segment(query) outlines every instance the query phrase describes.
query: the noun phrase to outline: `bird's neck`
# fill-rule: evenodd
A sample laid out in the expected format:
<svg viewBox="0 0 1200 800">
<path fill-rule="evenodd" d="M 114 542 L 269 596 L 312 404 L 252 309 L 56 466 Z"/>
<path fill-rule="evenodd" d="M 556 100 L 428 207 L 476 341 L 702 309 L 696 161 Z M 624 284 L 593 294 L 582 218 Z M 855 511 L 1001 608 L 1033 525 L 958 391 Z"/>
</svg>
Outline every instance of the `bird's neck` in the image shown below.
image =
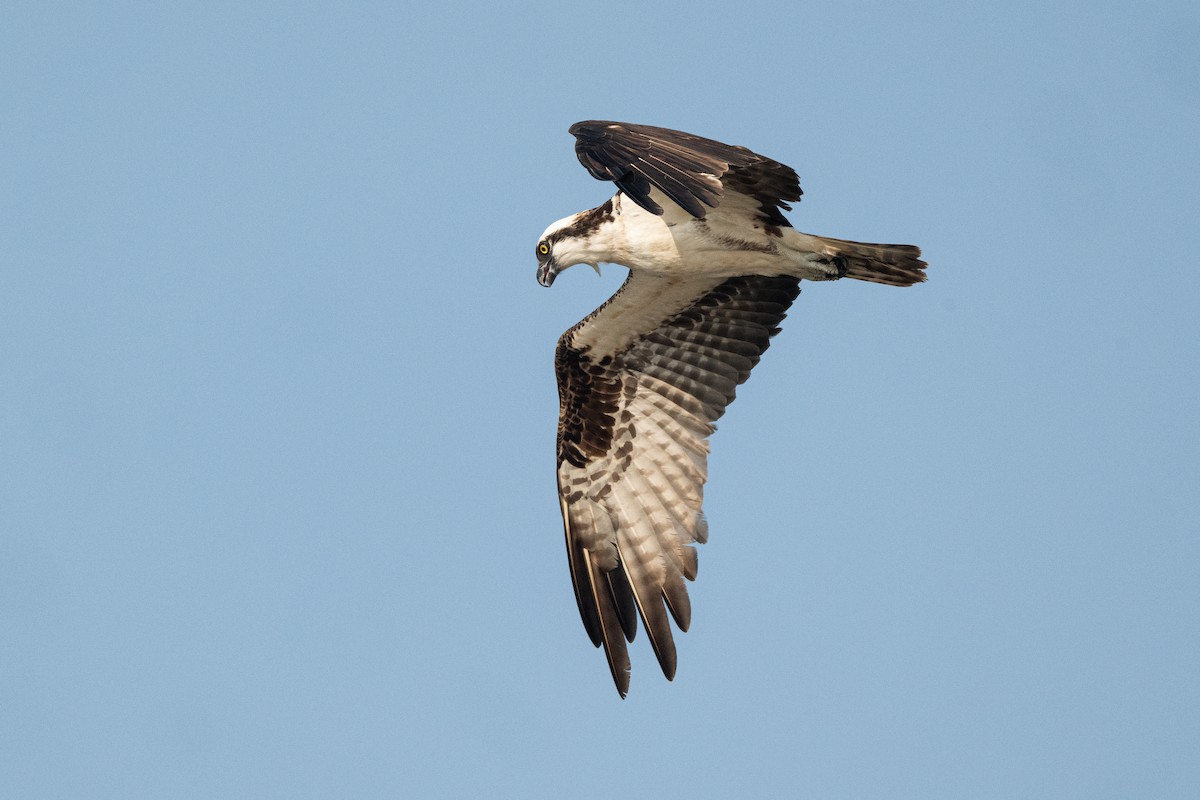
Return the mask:
<svg viewBox="0 0 1200 800">
<path fill-rule="evenodd" d="M 624 264 L 627 260 L 631 249 L 623 220 L 618 216 L 610 216 L 602 221 L 584 236 L 579 239 L 577 245 L 583 261 L 593 265 L 602 262 Z"/>
<path fill-rule="evenodd" d="M 581 233 L 572 239 L 572 256 L 580 263 L 596 264 L 603 262 L 619 264 L 630 268 L 657 271 L 678 261 L 678 251 L 673 237 L 662 217 L 646 211 L 632 202 L 621 202 L 625 199 L 620 193 L 601 206 L 579 214 L 574 224 Z"/>
</svg>

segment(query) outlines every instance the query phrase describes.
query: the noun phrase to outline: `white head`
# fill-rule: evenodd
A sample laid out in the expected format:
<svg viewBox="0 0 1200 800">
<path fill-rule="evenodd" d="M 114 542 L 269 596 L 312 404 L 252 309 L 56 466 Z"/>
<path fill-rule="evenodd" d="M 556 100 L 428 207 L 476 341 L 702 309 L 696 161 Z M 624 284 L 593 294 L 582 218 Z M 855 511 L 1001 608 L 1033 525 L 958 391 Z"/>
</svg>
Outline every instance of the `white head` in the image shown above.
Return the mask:
<svg viewBox="0 0 1200 800">
<path fill-rule="evenodd" d="M 599 207 L 575 214 L 557 221 L 548 227 L 539 239 L 535 250 L 538 261 L 537 280 L 544 286 L 549 287 L 560 272 L 575 264 L 587 264 L 599 271 L 598 263 L 611 260 L 608 236 L 596 235 L 613 217 L 612 212 L 613 204 L 611 200 Z"/>
</svg>

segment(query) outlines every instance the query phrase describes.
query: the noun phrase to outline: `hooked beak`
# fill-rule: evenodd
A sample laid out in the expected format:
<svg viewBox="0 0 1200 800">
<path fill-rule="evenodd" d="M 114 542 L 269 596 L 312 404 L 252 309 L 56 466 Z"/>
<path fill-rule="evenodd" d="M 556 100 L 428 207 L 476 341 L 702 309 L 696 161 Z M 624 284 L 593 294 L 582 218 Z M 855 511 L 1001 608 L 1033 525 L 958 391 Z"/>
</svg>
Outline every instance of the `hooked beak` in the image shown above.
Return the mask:
<svg viewBox="0 0 1200 800">
<path fill-rule="evenodd" d="M 537 281 L 544 287 L 550 287 L 554 281 L 558 273 L 554 260 L 551 258 L 539 264 L 537 271 Z"/>
</svg>

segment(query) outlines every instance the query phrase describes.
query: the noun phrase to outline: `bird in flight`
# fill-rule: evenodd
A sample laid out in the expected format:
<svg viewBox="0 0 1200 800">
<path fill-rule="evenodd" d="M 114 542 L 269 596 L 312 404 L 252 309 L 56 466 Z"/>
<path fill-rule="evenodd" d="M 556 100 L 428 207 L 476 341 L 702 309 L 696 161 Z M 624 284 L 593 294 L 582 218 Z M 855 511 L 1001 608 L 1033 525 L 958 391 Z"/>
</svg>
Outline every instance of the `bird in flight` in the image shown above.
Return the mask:
<svg viewBox="0 0 1200 800">
<path fill-rule="evenodd" d="M 584 121 L 571 126 L 578 158 L 594 178 L 615 183 L 619 191 L 603 204 L 552 223 L 536 243 L 538 281 L 548 288 L 563 269 L 578 264 L 615 263 L 629 268 L 628 278 L 610 299 L 560 337 L 555 356 L 560 406 L 557 440 L 557 478 L 569 566 L 579 613 L 593 645 L 602 647 L 619 694 L 628 692 L 630 663 L 626 642 L 633 642 L 639 617 L 667 680 L 676 673 L 676 652 L 668 613 L 682 632 L 689 628 L 691 609 L 685 582 L 698 572 L 695 546 L 708 538 L 701 497 L 707 477 L 708 436 L 774 337 L 803 279 L 825 281 L 847 278 L 903 287 L 926 280 L 917 246 L 855 242 L 800 233 L 782 215 L 802 194 L 794 169 L 746 149 L 670 129 L 605 121 Z"/>
</svg>

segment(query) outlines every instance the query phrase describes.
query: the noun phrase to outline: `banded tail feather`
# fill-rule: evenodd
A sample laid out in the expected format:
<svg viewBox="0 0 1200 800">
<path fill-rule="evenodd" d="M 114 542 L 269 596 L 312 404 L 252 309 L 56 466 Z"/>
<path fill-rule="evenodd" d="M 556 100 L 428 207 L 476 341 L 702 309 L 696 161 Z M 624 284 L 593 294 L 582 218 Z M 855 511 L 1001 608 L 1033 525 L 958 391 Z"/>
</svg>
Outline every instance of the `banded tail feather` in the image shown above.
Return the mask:
<svg viewBox="0 0 1200 800">
<path fill-rule="evenodd" d="M 871 282 L 896 286 L 909 286 L 926 280 L 926 262 L 920 259 L 921 249 L 915 245 L 867 243 L 823 237 L 813 237 L 821 239 L 828 247 L 830 254 L 844 262 L 845 268 L 845 277 Z"/>
</svg>

